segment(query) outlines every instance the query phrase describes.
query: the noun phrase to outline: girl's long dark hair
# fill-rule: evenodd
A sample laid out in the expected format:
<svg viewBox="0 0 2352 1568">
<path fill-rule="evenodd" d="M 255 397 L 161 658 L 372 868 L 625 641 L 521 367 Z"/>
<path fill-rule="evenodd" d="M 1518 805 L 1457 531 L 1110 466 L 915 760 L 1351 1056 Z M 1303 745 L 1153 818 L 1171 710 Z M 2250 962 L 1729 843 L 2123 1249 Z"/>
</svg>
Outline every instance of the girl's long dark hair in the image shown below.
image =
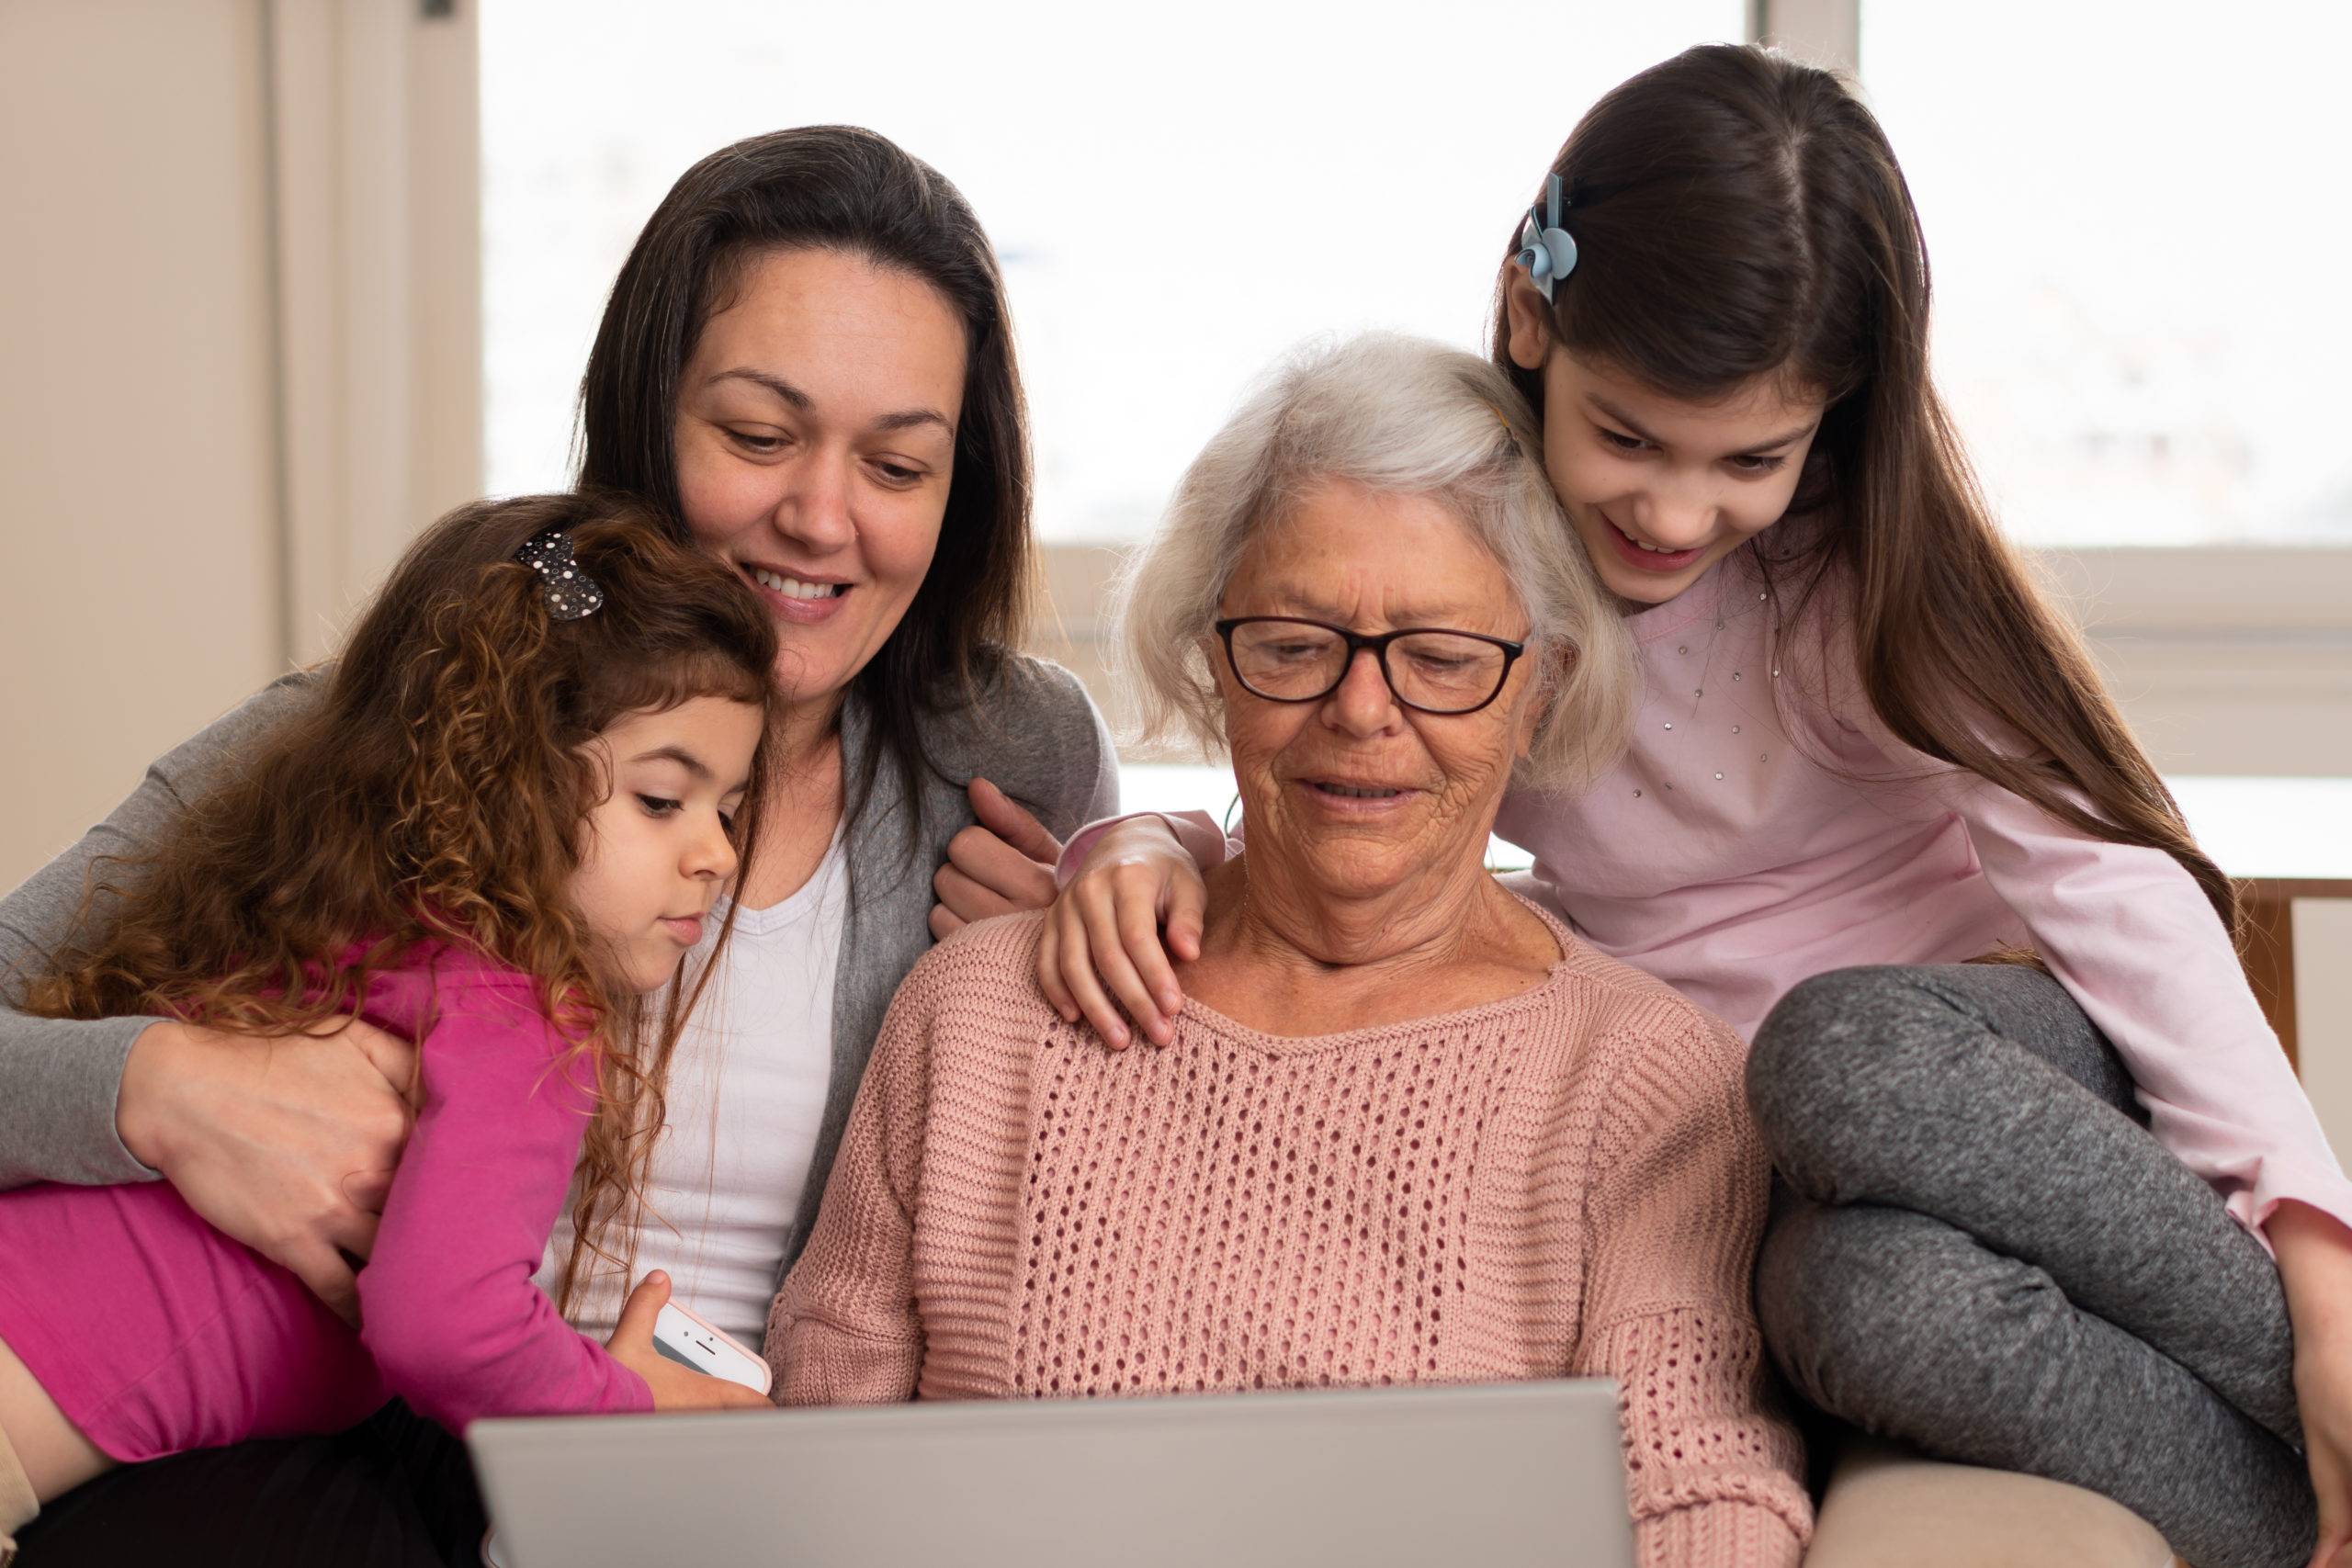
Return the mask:
<svg viewBox="0 0 2352 1568">
<path fill-rule="evenodd" d="M 1853 585 L 1855 656 L 1869 702 L 1894 734 L 1917 751 L 1976 773 L 2101 840 L 2165 850 L 2195 878 L 2234 938 L 2239 914 L 2234 886 L 2192 840 L 2176 804 L 2110 698 L 2077 634 L 2046 604 L 1994 521 L 1928 371 L 1929 265 L 1917 216 L 1894 152 L 1874 117 L 1836 75 L 1749 45 L 1696 47 L 1620 85 L 1585 115 L 1555 158 L 1579 259 L 1557 294 L 1550 323 L 1557 342 L 1580 358 L 1621 371 L 1674 399 L 1707 402 L 1765 377 L 1827 399 L 1827 409 L 1790 512 L 1809 526 L 1775 529 L 1758 553 L 1785 627 L 1835 571 Z M 1541 412 L 1544 380 L 1509 358 L 1507 317 L 1498 299 L 1492 354 Z"/>
<path fill-rule="evenodd" d="M 589 1257 L 616 1262 L 599 1238 L 640 1199 L 647 1158 L 662 1123 L 666 1067 L 695 987 L 674 987 L 658 1021 L 617 981 L 570 896 L 585 816 L 605 789 L 605 770 L 584 747 L 621 716 L 710 694 L 773 709 L 774 624 L 752 590 L 632 501 L 557 494 L 469 504 L 443 518 L 416 540 L 351 634 L 319 703 L 290 718 L 187 807 L 162 841 L 137 861 L 103 862 L 76 929 L 25 986 L 26 1010 L 61 1019 L 160 1015 L 254 1036 L 330 1029 L 358 1010 L 372 975 L 431 942 L 454 943 L 534 977 L 542 1008 L 591 1052 L 599 1106 L 586 1134 L 574 1199 L 575 1243 L 560 1294 L 569 1297 Z M 582 620 L 549 615 L 537 574 L 513 558 L 526 539 L 554 526 L 568 528 L 579 565 L 605 590 L 605 606 Z M 749 864 L 767 770 L 759 764 L 739 817 L 739 852 Z"/>
<path fill-rule="evenodd" d="M 764 253 L 805 247 L 846 252 L 908 274 L 937 289 L 963 321 L 968 355 L 949 495 L 935 558 L 898 627 L 852 684 L 870 716 L 875 741 L 862 777 L 848 781 L 854 816 L 882 764 L 893 768 L 910 810 L 920 773 L 932 765 L 922 735 L 926 716 L 964 700 L 1025 633 L 1035 578 L 1030 444 L 1003 285 L 992 247 L 969 206 L 947 179 L 882 136 L 858 128 L 830 126 L 786 130 L 743 141 L 704 158 L 678 180 L 640 233 L 613 288 L 582 380 L 581 482 L 642 496 L 673 517 L 681 513 L 673 441 L 682 376 L 705 322 L 723 304 L 743 262 Z"/>
</svg>

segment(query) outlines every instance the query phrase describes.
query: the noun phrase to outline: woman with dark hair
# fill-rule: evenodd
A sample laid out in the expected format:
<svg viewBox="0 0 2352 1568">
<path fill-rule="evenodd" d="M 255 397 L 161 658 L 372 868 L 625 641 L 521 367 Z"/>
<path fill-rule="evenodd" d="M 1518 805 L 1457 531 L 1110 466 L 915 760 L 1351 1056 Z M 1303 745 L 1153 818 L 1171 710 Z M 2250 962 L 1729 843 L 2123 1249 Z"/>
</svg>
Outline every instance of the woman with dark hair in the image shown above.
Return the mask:
<svg viewBox="0 0 2352 1568">
<path fill-rule="evenodd" d="M 641 1213 L 608 1225 L 585 1191 L 551 1241 L 542 1280 L 560 1279 L 578 1233 L 602 1231 L 621 1266 L 584 1271 L 571 1315 L 592 1334 L 614 1324 L 629 1270 L 663 1269 L 686 1305 L 755 1346 L 775 1283 L 798 1251 L 887 1002 L 928 941 L 933 873 L 978 811 L 1003 826 L 1020 799 L 1057 834 L 1115 805 L 1115 759 L 1099 718 L 1073 676 L 1017 654 L 1032 574 L 1029 442 L 1001 282 L 986 233 L 953 186 L 881 136 L 832 126 L 774 132 L 718 152 L 684 174 L 646 226 L 615 285 L 583 381 L 582 481 L 646 502 L 757 589 L 777 629 L 775 765 L 752 877 L 733 891 L 733 935 L 675 1049 L 666 1133 L 652 1153 Z M 345 1307 L 405 1126 L 406 1044 L 366 1025 L 256 1045 L 161 1018 L 55 1021 L 0 1013 L 0 1183 L 170 1180 L 198 1213 Z M 176 1547 L 239 1561 L 425 1561 L 470 1550 L 469 1517 L 422 1519 L 461 1488 L 463 1458 L 394 1407 L 367 1433 L 279 1452 L 259 1444 L 119 1471 L 66 1499 L 27 1534 L 28 1562 L 92 1562 L 129 1549 L 119 1521 L 168 1515 Z M 97 861 L 150 845 L 221 764 L 319 700 L 320 672 L 289 674 L 164 758 L 108 820 L 0 903 L 0 976 L 23 973 L 69 926 Z M 1056 847 L 1041 834 L 1023 841 L 1035 885 Z"/>
</svg>

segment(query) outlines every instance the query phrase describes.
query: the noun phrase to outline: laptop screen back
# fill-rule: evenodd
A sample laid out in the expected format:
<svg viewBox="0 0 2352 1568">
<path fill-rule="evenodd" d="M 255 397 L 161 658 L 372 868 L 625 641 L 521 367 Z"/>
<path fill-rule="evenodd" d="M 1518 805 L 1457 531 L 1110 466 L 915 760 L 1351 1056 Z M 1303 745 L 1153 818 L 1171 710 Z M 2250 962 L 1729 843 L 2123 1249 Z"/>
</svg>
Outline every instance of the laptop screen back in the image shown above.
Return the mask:
<svg viewBox="0 0 2352 1568">
<path fill-rule="evenodd" d="M 1633 1561 L 1613 1384 L 1557 1381 L 1484 1386 L 797 1410 L 730 1415 L 481 1421 L 469 1431 L 503 1561 L 516 1568 L 622 1562 L 688 1568 L 761 1562 L 865 1568 L 1099 1568 L 1103 1563 L 1228 1568 L 1290 1568 L 1311 1563 L 1429 1568 L 1472 1562 L 1492 1568 L 1626 1568 Z"/>
</svg>

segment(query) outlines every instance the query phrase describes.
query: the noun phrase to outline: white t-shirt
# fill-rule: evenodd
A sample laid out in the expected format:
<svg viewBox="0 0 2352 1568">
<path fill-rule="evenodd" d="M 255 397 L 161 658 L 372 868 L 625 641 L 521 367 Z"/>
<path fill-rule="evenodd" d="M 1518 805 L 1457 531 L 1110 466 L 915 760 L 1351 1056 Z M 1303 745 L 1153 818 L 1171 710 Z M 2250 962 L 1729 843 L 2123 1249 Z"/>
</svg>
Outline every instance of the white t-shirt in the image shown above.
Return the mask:
<svg viewBox="0 0 2352 1568">
<path fill-rule="evenodd" d="M 838 836 L 808 882 L 785 900 L 765 909 L 738 908 L 729 950 L 682 1032 L 668 1077 L 665 1127 L 651 1156 L 644 1213 L 636 1228 L 633 1280 L 658 1267 L 671 1275 L 677 1302 L 755 1350 L 760 1347 L 789 1227 L 797 1217 L 826 1105 L 831 1077 L 834 986 L 846 910 L 846 858 Z M 617 1280 L 601 1276 L 569 1314 L 577 1328 L 600 1339 L 608 1337 L 626 1291 Z M 569 1208 L 552 1233 L 537 1281 L 552 1294 L 573 1241 Z M 617 1226 L 605 1245 L 618 1255 L 630 1238 Z M 706 944 L 715 942 L 723 900 L 714 913 Z M 688 982 L 707 951 L 689 956 Z"/>
</svg>

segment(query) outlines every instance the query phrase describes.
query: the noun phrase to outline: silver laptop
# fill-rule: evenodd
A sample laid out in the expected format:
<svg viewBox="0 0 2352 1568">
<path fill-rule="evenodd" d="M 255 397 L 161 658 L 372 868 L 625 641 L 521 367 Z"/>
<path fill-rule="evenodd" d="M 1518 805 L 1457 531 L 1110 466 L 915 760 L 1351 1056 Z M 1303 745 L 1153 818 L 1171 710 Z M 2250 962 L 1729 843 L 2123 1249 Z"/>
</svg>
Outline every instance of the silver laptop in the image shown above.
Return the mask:
<svg viewBox="0 0 2352 1568">
<path fill-rule="evenodd" d="M 479 1421 L 468 1435 L 494 1525 L 497 1557 L 511 1568 L 582 1568 L 603 1563 L 696 1568 L 772 1563 L 808 1568 L 1101 1568 L 1106 1564 L 1227 1568 L 1424 1568 L 1461 1562 L 1497 1568 L 1629 1568 L 1634 1562 L 1613 1384 L 1602 1379 L 1394 1390 L 1295 1392 L 1091 1401 L 956 1403 L 691 1416 Z"/>
</svg>

